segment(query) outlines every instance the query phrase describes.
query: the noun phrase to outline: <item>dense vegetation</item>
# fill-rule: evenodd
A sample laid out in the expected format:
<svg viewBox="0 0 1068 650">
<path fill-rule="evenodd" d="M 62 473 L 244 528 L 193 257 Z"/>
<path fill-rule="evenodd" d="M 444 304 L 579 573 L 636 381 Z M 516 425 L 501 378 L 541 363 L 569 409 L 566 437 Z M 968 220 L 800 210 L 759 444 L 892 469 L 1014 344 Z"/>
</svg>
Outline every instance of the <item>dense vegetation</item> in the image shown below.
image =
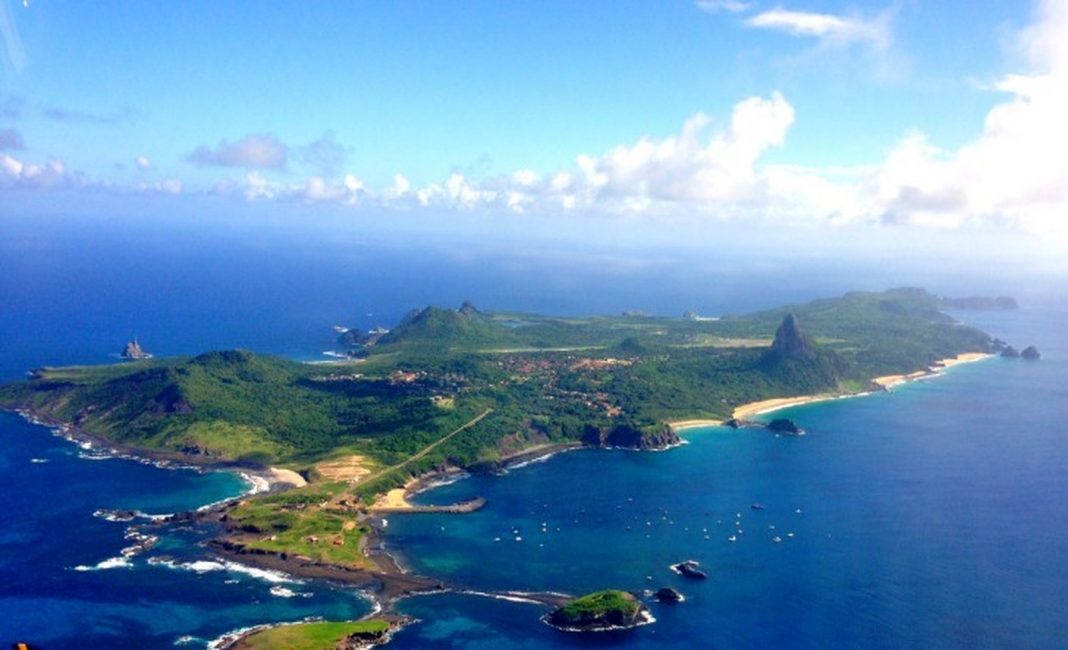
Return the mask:
<svg viewBox="0 0 1068 650">
<path fill-rule="evenodd" d="M 372 640 L 379 638 L 389 630 L 389 623 L 378 618 L 364 621 L 332 622 L 328 621 L 313 622 L 279 626 L 259 631 L 242 639 L 236 647 L 249 650 L 332 650 L 341 641 L 352 635 L 357 635 L 362 639 Z"/>
<path fill-rule="evenodd" d="M 585 595 L 570 601 L 553 612 L 550 617 L 550 622 L 561 627 L 600 625 L 624 625 L 633 622 L 641 607 L 634 595 L 618 590 L 604 590 Z"/>
<path fill-rule="evenodd" d="M 24 408 L 118 443 L 200 459 L 286 464 L 316 480 L 319 461 L 358 454 L 368 473 L 355 487 L 336 487 L 366 499 L 439 466 L 491 467 L 503 456 L 536 444 L 567 441 L 603 442 L 606 435 L 655 436 L 669 420 L 699 417 L 726 418 L 741 403 L 776 397 L 865 388 L 873 376 L 911 372 L 963 352 L 989 350 L 990 338 L 976 329 L 959 325 L 939 311 L 939 299 L 919 289 L 899 289 L 880 293 L 862 293 L 717 320 L 639 316 L 564 318 L 479 311 L 468 303 L 458 310 L 430 307 L 409 315 L 393 331 L 381 336 L 352 336 L 359 359 L 323 364 L 303 364 L 244 351 L 212 352 L 195 357 L 137 361 L 111 366 L 40 369 L 24 382 L 0 386 L 0 406 Z M 270 530 L 269 515 L 301 539 L 335 533 L 342 520 L 302 520 L 292 508 L 278 507 L 245 513 L 249 527 Z M 770 346 L 787 313 L 796 314 L 803 354 L 781 354 Z"/>
</svg>

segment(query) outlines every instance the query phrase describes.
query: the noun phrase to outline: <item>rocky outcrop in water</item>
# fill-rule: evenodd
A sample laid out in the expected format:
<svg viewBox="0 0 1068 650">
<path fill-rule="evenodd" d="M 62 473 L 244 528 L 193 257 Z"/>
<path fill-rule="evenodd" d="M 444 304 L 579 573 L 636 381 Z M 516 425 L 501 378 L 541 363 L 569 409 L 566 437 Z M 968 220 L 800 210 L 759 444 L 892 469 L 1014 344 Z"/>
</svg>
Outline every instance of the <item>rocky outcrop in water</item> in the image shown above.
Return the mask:
<svg viewBox="0 0 1068 650">
<path fill-rule="evenodd" d="M 678 591 L 670 587 L 664 587 L 657 590 L 654 594 L 654 598 L 661 603 L 675 603 L 682 602 L 684 599 L 683 595 Z"/>
<path fill-rule="evenodd" d="M 1041 355 L 1035 346 L 1032 345 L 1027 347 L 1021 352 L 1020 356 L 1025 359 L 1030 360 L 1036 360 L 1040 359 Z"/>
<path fill-rule="evenodd" d="M 767 424 L 767 428 L 773 432 L 791 435 L 803 435 L 805 432 L 798 424 L 791 420 L 786 418 L 777 418 Z"/>
<path fill-rule="evenodd" d="M 129 360 L 134 360 L 147 359 L 152 357 L 152 355 L 142 349 L 136 337 L 134 339 L 127 343 L 120 355 L 123 358 Z"/>
<path fill-rule="evenodd" d="M 1020 353 L 1017 349 L 1010 345 L 1008 345 L 1001 351 L 1000 356 L 1004 358 L 1020 358 Z"/>
<path fill-rule="evenodd" d="M 695 579 L 706 579 L 708 574 L 699 568 L 699 563 L 693 560 L 687 560 L 671 566 L 671 568 L 682 576 Z"/>
</svg>

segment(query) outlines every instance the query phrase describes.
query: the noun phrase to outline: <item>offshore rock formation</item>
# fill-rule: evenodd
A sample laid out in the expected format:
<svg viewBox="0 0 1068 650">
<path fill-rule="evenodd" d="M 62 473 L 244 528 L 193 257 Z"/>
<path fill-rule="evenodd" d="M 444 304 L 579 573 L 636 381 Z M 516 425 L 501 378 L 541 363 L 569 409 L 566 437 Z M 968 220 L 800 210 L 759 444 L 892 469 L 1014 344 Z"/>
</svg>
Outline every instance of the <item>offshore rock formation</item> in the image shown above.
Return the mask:
<svg viewBox="0 0 1068 650">
<path fill-rule="evenodd" d="M 1020 358 L 1020 353 L 1017 349 L 1010 345 L 1007 345 L 1001 352 L 1000 356 L 1006 358 Z"/>
<path fill-rule="evenodd" d="M 552 626 L 565 631 L 583 632 L 630 629 L 653 621 L 645 606 L 632 594 L 617 590 L 605 590 L 571 600 L 544 617 L 544 621 Z"/>
<path fill-rule="evenodd" d="M 782 433 L 790 435 L 804 435 L 804 430 L 792 420 L 785 418 L 777 418 L 768 423 L 767 428 L 771 431 L 778 433 Z"/>
<path fill-rule="evenodd" d="M 695 579 L 707 579 L 707 573 L 699 568 L 699 563 L 693 560 L 687 560 L 671 566 L 672 570 L 685 577 Z"/>
<path fill-rule="evenodd" d="M 664 587 L 659 589 L 654 593 L 654 597 L 660 602 L 665 603 L 675 603 L 682 602 L 684 599 L 683 595 L 678 591 L 670 587 Z"/>
<path fill-rule="evenodd" d="M 1036 360 L 1040 359 L 1041 355 L 1035 346 L 1031 345 L 1033 346 L 1029 346 L 1022 351 L 1020 356 L 1025 359 L 1030 360 Z"/>
<path fill-rule="evenodd" d="M 121 353 L 121 357 L 125 359 L 132 360 L 148 359 L 152 357 L 152 355 L 142 349 L 136 337 L 129 342 L 128 342 Z"/>
</svg>

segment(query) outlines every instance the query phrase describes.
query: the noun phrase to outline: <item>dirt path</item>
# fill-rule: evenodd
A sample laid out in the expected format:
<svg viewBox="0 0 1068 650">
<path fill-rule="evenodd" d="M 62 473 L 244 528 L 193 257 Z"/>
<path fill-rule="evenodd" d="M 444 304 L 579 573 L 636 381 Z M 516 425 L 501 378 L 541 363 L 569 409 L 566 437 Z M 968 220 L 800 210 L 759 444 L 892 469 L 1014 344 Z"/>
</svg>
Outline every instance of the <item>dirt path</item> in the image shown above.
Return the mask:
<svg viewBox="0 0 1068 650">
<path fill-rule="evenodd" d="M 429 445 L 404 461 L 366 477 L 362 482 L 367 482 L 372 481 L 388 473 L 401 468 L 408 464 L 425 456 L 439 446 L 443 444 L 459 433 L 473 426 L 493 412 L 493 408 L 488 408 L 477 416 L 440 439 Z"/>
</svg>

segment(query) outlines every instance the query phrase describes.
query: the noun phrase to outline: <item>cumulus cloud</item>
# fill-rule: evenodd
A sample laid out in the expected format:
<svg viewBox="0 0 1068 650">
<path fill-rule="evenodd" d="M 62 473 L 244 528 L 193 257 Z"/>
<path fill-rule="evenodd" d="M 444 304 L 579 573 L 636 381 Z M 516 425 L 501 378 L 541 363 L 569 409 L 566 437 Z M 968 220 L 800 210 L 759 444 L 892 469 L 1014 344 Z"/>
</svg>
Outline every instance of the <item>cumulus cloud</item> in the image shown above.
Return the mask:
<svg viewBox="0 0 1068 650">
<path fill-rule="evenodd" d="M 952 152 L 931 143 L 921 132 L 910 134 L 895 147 L 872 179 L 872 191 L 883 220 L 949 227 L 972 221 L 1010 222 L 1034 231 L 1068 233 L 1068 160 L 1063 153 L 1068 149 L 1068 133 L 1063 116 L 1068 115 L 1068 4 L 1054 0 L 1047 0 L 1040 5 L 1040 21 L 1021 34 L 1021 46 L 1030 56 L 1033 72 L 1006 76 L 993 85 L 994 90 L 1008 95 L 1008 99 L 989 110 L 980 137 Z"/>
<path fill-rule="evenodd" d="M 11 150 L 21 150 L 25 149 L 25 144 L 22 136 L 20 132 L 11 128 L 0 129 L 0 151 Z"/>
<path fill-rule="evenodd" d="M 251 134 L 233 142 L 221 140 L 216 147 L 202 146 L 198 147 L 187 156 L 188 161 L 199 166 L 215 166 L 265 170 L 272 169 L 276 170 L 285 168 L 289 152 L 289 148 L 275 136 L 267 134 Z"/>
<path fill-rule="evenodd" d="M 884 49 L 890 44 L 890 13 L 885 13 L 873 19 L 840 16 L 832 14 L 774 9 L 759 13 L 748 18 L 745 22 L 748 27 L 779 31 L 793 36 L 815 38 L 824 43 L 841 45 L 853 43 L 866 43 L 878 49 Z"/>
<path fill-rule="evenodd" d="M 69 173 L 64 162 L 58 159 L 53 159 L 44 164 L 25 162 L 7 154 L 0 154 L 0 187 L 11 187 L 33 189 L 39 189 L 70 185 L 78 179 Z"/>
<path fill-rule="evenodd" d="M 148 169 L 152 167 L 152 162 L 148 157 L 141 155 L 143 156 L 139 156 L 134 160 L 137 167 L 141 169 Z"/>
</svg>

